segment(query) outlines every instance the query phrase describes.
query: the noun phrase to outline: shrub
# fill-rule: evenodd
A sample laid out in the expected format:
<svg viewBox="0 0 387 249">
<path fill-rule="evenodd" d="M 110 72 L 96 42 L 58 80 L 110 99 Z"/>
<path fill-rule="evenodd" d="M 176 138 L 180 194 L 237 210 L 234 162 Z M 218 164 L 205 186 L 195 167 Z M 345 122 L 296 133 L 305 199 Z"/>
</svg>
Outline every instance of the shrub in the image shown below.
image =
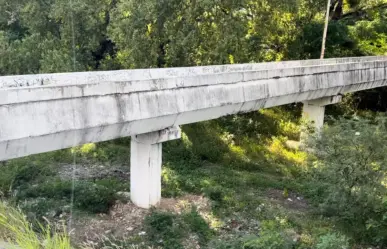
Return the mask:
<svg viewBox="0 0 387 249">
<path fill-rule="evenodd" d="M 323 131 L 320 137 L 316 139 L 313 149 L 313 157 L 311 161 L 313 169 L 312 173 L 313 177 L 311 188 L 313 194 L 319 194 L 313 198 L 319 202 L 320 209 L 326 215 L 333 216 L 352 233 L 357 240 L 364 242 L 371 242 L 378 245 L 387 245 L 387 220 L 385 214 L 387 210 L 387 190 L 385 184 L 385 178 L 387 167 L 387 122 L 386 118 L 379 117 L 372 121 L 363 119 L 339 120 Z"/>
<path fill-rule="evenodd" d="M 222 187 L 218 186 L 212 186 L 205 190 L 205 195 L 210 199 L 215 202 L 220 203 L 223 201 L 225 195 L 224 191 L 225 191 Z"/>
<path fill-rule="evenodd" d="M 316 249 L 345 249 L 349 248 L 349 246 L 348 239 L 344 236 L 339 234 L 333 233 L 331 233 L 320 237 L 319 243 L 316 245 Z"/>
<path fill-rule="evenodd" d="M 153 210 L 150 215 L 145 218 L 145 226 L 147 234 L 150 240 L 153 244 L 161 246 L 167 249 L 174 249 L 183 248 L 182 243 L 182 238 L 184 235 L 184 231 L 181 226 L 177 219 L 176 215 L 170 213 L 158 211 Z"/>
<path fill-rule="evenodd" d="M 267 221 L 263 222 L 261 231 L 258 238 L 251 239 L 245 242 L 242 249 L 289 249 L 293 248 L 293 242 L 289 235 L 288 236 L 280 223 L 276 221 Z"/>
<path fill-rule="evenodd" d="M 101 185 L 84 182 L 86 183 L 80 183 L 76 185 L 74 193 L 74 200 L 75 206 L 79 208 L 90 212 L 97 213 L 107 213 L 112 205 L 113 205 L 115 200 L 116 200 L 115 193 L 112 189 L 106 187 Z"/>
<path fill-rule="evenodd" d="M 187 224 L 192 232 L 196 233 L 199 237 L 199 244 L 203 244 L 209 241 L 213 234 L 213 231 L 212 231 L 207 223 L 199 213 L 195 207 L 192 207 L 191 211 L 182 215 L 183 221 L 184 219 L 185 224 Z"/>
<path fill-rule="evenodd" d="M 23 158 L 4 162 L 0 167 L 1 172 L 0 177 L 0 195 L 10 196 L 14 190 L 31 184 L 54 174 L 53 170 L 52 170 L 47 161 L 35 160 L 30 160 L 33 158 Z"/>
<path fill-rule="evenodd" d="M 160 246 L 166 249 L 171 249 L 184 248 L 184 241 L 190 236 L 189 232 L 197 235 L 199 245 L 203 246 L 207 243 L 213 234 L 213 232 L 205 220 L 200 215 L 194 206 L 189 212 L 184 212 L 180 215 L 176 215 L 171 213 L 160 211 L 152 210 L 150 214 L 146 217 L 144 222 L 148 238 L 154 246 Z"/>
<path fill-rule="evenodd" d="M 76 182 L 74 188 L 74 206 L 83 210 L 95 213 L 106 213 L 113 204 L 116 199 L 115 194 L 115 184 L 109 187 L 105 186 L 106 182 L 104 180 L 100 186 L 100 184 L 84 181 L 86 182 Z M 53 180 L 39 185 L 35 187 L 27 189 L 18 195 L 18 200 L 21 200 L 29 198 L 47 198 L 55 200 L 67 200 L 67 203 L 70 203 L 70 199 L 73 192 L 72 189 L 72 181 L 62 181 L 53 179 Z"/>
</svg>

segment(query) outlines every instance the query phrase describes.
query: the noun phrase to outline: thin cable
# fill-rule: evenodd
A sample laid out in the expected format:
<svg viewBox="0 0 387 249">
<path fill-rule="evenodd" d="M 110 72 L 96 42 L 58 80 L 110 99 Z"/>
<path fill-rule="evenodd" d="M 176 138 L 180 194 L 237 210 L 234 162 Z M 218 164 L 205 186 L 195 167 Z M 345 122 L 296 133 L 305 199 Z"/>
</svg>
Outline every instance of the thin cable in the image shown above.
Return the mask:
<svg viewBox="0 0 387 249">
<path fill-rule="evenodd" d="M 73 148 L 72 154 L 73 153 L 72 177 L 71 201 L 70 204 L 70 215 L 68 227 L 69 234 L 70 234 L 72 230 L 73 214 L 74 205 L 75 189 L 75 173 L 77 168 L 76 165 L 76 152 Z M 73 71 L 76 71 L 76 59 L 75 40 L 74 21 L 73 4 L 72 0 L 69 0 L 70 6 L 71 32 L 72 30 L 72 42 L 73 62 Z M 76 137 L 74 133 L 73 138 L 73 147 L 77 146 L 76 145 Z M 75 128 L 75 118 L 73 114 L 73 118 L 74 126 Z"/>
<path fill-rule="evenodd" d="M 72 44 L 73 60 L 73 71 L 76 71 L 76 56 L 75 43 L 75 39 L 74 22 L 74 17 L 73 8 L 73 4 L 72 0 L 68 0 L 70 1 L 70 5 L 71 11 L 70 10 L 71 16 L 71 23 L 72 39 Z"/>
<path fill-rule="evenodd" d="M 325 25 L 324 30 L 322 43 L 321 54 L 320 59 L 324 59 L 325 55 L 326 40 L 327 36 L 328 26 L 329 22 L 330 10 L 331 0 L 328 0 L 327 5 L 326 17 L 325 21 Z"/>
</svg>

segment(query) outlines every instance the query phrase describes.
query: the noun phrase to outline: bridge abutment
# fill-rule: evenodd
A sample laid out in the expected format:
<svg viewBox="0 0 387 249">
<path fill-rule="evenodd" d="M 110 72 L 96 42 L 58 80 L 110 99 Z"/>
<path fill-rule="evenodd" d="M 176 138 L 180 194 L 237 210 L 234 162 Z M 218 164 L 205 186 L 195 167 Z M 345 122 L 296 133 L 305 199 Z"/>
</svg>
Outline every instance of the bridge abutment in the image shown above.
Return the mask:
<svg viewBox="0 0 387 249">
<path fill-rule="evenodd" d="M 141 134 L 132 136 L 131 143 L 131 184 L 131 199 L 134 204 L 142 208 L 149 208 L 158 204 L 161 198 L 161 178 L 162 156 L 162 143 L 168 141 L 178 139 L 181 137 L 181 131 L 179 127 L 173 127 L 164 130 Z"/>
</svg>

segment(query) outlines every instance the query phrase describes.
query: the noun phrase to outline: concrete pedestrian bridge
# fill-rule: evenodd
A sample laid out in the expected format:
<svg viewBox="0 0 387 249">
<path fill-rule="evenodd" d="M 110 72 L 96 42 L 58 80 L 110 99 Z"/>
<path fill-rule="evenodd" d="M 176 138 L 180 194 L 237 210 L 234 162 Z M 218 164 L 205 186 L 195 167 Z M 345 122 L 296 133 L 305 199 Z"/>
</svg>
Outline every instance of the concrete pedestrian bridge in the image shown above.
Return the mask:
<svg viewBox="0 0 387 249">
<path fill-rule="evenodd" d="M 304 102 L 304 113 L 319 129 L 323 124 L 325 106 L 339 102 L 342 94 L 380 87 L 387 86 L 387 56 L 375 57 L 347 58 L 215 66 L 159 69 L 148 69 L 12 76 L 0 76 L 0 161 L 71 147 L 91 142 L 97 142 L 131 136 L 131 198 L 136 205 L 147 208 L 158 203 L 161 197 L 161 186 L 162 142 L 180 138 L 179 125 L 193 123 L 238 113 L 245 112 L 297 102 Z"/>
</svg>

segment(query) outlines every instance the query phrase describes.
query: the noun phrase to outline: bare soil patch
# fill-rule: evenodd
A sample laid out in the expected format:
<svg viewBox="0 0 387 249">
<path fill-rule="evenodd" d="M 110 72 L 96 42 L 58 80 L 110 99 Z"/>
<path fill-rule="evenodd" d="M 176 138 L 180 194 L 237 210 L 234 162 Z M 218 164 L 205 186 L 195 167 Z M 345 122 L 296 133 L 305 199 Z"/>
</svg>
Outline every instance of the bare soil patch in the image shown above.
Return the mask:
<svg viewBox="0 0 387 249">
<path fill-rule="evenodd" d="M 307 201 L 304 197 L 301 196 L 296 193 L 292 192 L 289 191 L 287 196 L 284 196 L 284 194 L 282 190 L 274 189 L 269 189 L 266 193 L 266 195 L 270 200 L 271 201 L 284 207 L 290 209 L 302 212 L 304 212 L 308 211 L 309 207 L 309 205 Z"/>
</svg>

